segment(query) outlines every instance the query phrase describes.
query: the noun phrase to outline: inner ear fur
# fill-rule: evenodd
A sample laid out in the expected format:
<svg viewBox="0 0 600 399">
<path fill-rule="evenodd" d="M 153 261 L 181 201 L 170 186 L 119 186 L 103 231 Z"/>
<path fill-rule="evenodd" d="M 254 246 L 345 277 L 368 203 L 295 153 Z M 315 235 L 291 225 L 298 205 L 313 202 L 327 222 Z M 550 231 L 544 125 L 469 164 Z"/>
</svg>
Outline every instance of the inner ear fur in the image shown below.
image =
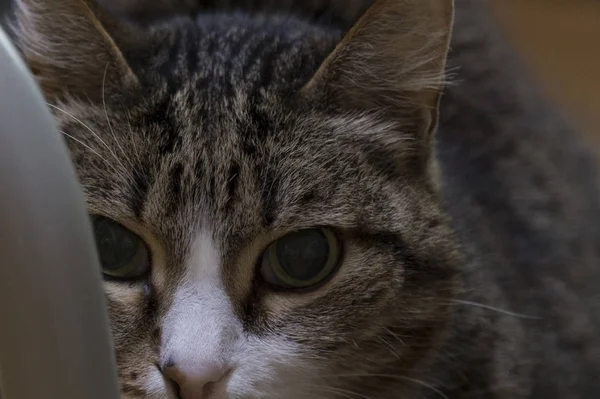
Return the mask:
<svg viewBox="0 0 600 399">
<path fill-rule="evenodd" d="M 302 90 L 301 94 L 328 106 L 350 111 L 382 111 L 396 118 L 402 119 L 402 125 L 414 126 L 414 133 L 426 147 L 431 144 L 431 136 L 437 124 L 439 100 L 445 81 L 445 67 L 453 23 L 454 5 L 452 0 L 379 0 L 364 14 L 320 67 L 313 77 Z"/>
</svg>

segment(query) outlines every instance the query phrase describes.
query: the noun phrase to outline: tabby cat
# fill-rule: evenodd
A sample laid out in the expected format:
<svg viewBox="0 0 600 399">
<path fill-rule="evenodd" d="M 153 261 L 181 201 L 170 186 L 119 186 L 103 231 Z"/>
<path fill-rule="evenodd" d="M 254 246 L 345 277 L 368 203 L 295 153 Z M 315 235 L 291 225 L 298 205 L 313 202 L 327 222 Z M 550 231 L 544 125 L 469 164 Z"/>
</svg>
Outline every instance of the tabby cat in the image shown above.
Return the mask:
<svg viewBox="0 0 600 399">
<path fill-rule="evenodd" d="M 40 85 L 72 155 L 93 222 L 104 277 L 123 398 L 204 399 L 240 398 L 319 399 L 600 398 L 600 202 L 594 162 L 560 117 L 545 104 L 493 27 L 480 0 L 436 0 L 371 0 L 187 1 L 104 1 L 100 6 L 88 0 L 17 0 L 15 9 L 18 45 Z"/>
</svg>

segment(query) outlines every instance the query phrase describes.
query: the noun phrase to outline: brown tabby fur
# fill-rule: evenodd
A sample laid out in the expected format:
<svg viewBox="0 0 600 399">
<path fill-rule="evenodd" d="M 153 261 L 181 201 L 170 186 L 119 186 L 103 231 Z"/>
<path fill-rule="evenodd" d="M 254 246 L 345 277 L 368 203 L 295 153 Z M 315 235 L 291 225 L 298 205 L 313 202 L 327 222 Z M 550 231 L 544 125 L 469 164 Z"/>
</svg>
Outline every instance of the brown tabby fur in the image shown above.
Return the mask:
<svg viewBox="0 0 600 399">
<path fill-rule="evenodd" d="M 218 249 L 224 287 L 245 342 L 283 340 L 296 348 L 293 358 L 282 349 L 282 359 L 258 366 L 239 360 L 234 376 L 222 398 L 508 398 L 600 398 L 600 206 L 595 163 L 563 121 L 543 100 L 493 27 L 482 0 L 457 0 L 453 39 L 444 75 L 452 12 L 449 0 L 380 0 L 368 11 L 371 1 L 174 1 L 104 0 L 106 9 L 130 19 L 127 23 L 86 0 L 19 0 L 17 6 L 17 35 L 21 50 L 39 81 L 68 143 L 91 213 L 113 218 L 144 238 L 153 254 L 153 274 L 139 281 L 105 283 L 124 398 L 174 398 L 174 389 L 165 378 L 163 391 L 148 389 L 148 380 L 169 362 L 169 337 L 164 322 L 187 269 L 198 229 L 209 228 Z M 255 274 L 256 260 L 269 242 L 285 233 L 310 226 L 331 226 L 344 236 L 345 260 L 337 275 L 324 286 L 304 294 L 274 291 Z M 256 356 L 270 357 L 281 348 L 253 349 Z M 438 107 L 444 76 L 451 78 Z"/>
</svg>

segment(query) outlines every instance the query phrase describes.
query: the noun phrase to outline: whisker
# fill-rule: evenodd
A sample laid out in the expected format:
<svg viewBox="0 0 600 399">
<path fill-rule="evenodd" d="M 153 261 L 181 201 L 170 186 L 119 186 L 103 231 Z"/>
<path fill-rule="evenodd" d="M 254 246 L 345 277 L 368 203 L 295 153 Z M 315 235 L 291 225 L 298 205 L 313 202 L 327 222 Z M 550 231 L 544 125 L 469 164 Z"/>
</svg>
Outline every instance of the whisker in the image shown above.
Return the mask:
<svg viewBox="0 0 600 399">
<path fill-rule="evenodd" d="M 453 300 L 450 302 L 457 304 L 476 307 L 492 311 L 509 316 L 524 319 L 537 320 L 541 320 L 542 317 L 523 314 L 518 313 L 506 310 L 489 305 L 484 304 L 476 302 L 465 300 Z"/>
<path fill-rule="evenodd" d="M 141 159 L 140 154 L 135 143 L 135 140 L 133 130 L 131 124 L 129 112 L 126 112 L 127 121 L 129 130 L 130 139 L 134 150 L 134 154 L 136 155 L 137 161 L 139 163 L 141 163 Z"/>
<path fill-rule="evenodd" d="M 328 392 L 344 396 L 345 397 L 351 399 L 355 397 L 365 399 L 372 399 L 372 397 L 368 396 L 352 391 L 340 388 L 327 386 L 312 385 L 311 388 L 316 388 L 324 392 Z"/>
<path fill-rule="evenodd" d="M 400 379 L 405 380 L 409 382 L 413 382 L 414 383 L 430 390 L 435 393 L 440 397 L 444 399 L 449 399 L 449 397 L 441 391 L 435 387 L 421 380 L 416 379 L 408 377 L 400 376 L 397 377 Z"/>
<path fill-rule="evenodd" d="M 110 165 L 110 163 L 103 157 L 97 152 L 88 145 L 83 142 L 82 141 L 63 131 L 59 131 L 60 133 L 74 141 L 78 143 L 86 148 L 94 154 L 103 160 L 106 164 Z"/>
<path fill-rule="evenodd" d="M 103 109 L 106 120 L 113 138 L 117 145 L 120 149 L 125 158 L 129 161 L 130 165 L 133 170 L 133 166 L 126 153 L 118 140 L 116 135 L 109 117 L 106 105 L 105 96 L 105 87 L 107 71 L 109 64 L 107 62 L 104 72 L 102 86 L 102 94 L 101 92 L 102 97 Z"/>
<path fill-rule="evenodd" d="M 323 392 L 328 393 L 332 393 L 338 396 L 341 396 L 347 399 L 354 399 L 353 397 L 346 394 L 334 391 L 329 388 L 315 387 L 309 387 L 306 389 L 308 389 L 313 393 Z M 318 388 L 318 390 L 312 389 L 313 388 Z"/>
<path fill-rule="evenodd" d="M 382 346 L 386 348 L 393 356 L 399 359 L 400 357 L 398 353 L 397 354 L 396 349 L 394 345 L 386 340 L 382 337 L 380 336 L 375 337 L 381 342 Z"/>
<path fill-rule="evenodd" d="M 89 126 L 79 119 L 67 111 L 55 105 L 50 103 L 46 103 L 48 106 L 61 112 L 72 118 L 74 120 L 79 123 L 85 128 L 97 139 L 102 143 L 113 156 L 118 162 L 119 160 L 116 156 L 116 155 L 101 137 L 96 133 Z"/>
<path fill-rule="evenodd" d="M 132 144 L 136 158 L 138 168 L 143 168 L 142 159 L 140 153 L 135 143 L 135 139 L 133 130 L 131 125 L 130 116 L 129 112 L 127 110 L 126 114 L 129 131 L 130 136 L 130 140 Z M 144 179 L 147 186 L 149 186 L 150 182 L 147 174 L 140 170 L 139 171 L 139 175 L 143 176 Z M 139 188 L 135 188 L 138 193 L 141 193 Z M 136 171 L 134 167 L 134 172 Z M 145 140 L 145 135 L 144 138 Z"/>
<path fill-rule="evenodd" d="M 63 113 L 71 118 L 82 126 L 92 134 L 109 152 L 116 161 L 123 171 L 127 174 L 127 170 L 121 161 L 110 147 L 93 129 L 78 118 L 73 115 L 67 111 L 53 104 L 46 102 L 47 105 L 52 108 Z M 102 157 L 108 165 L 110 165 L 113 170 L 118 175 L 122 175 L 122 172 L 113 164 L 109 163 L 106 159 Z M 66 133 L 61 131 L 64 134 L 78 142 L 80 141 L 71 136 Z M 88 148 L 94 152 L 94 153 L 99 155 L 96 151 L 92 150 L 88 145 L 84 145 Z M 128 179 L 132 179 L 130 172 Z"/>
<path fill-rule="evenodd" d="M 421 380 L 409 377 L 399 375 L 379 374 L 362 374 L 359 373 L 355 374 L 347 374 L 333 375 L 327 376 L 332 378 L 345 377 L 351 378 L 354 377 L 371 377 L 386 378 L 402 380 L 414 383 L 430 390 L 436 394 L 441 398 L 445 399 L 449 399 L 449 397 L 437 388 Z"/>
<path fill-rule="evenodd" d="M 398 341 L 399 341 L 401 345 L 406 346 L 406 344 L 402 338 L 396 333 L 394 332 L 389 328 L 385 328 L 385 331 L 393 337 Z"/>
<path fill-rule="evenodd" d="M 135 182 L 135 178 L 133 172 L 136 169 L 130 158 L 124 150 L 119 141 L 116 135 L 109 117 L 106 105 L 105 94 L 105 87 L 107 71 L 109 65 L 107 62 L 104 72 L 102 86 L 102 98 L 103 108 L 104 114 L 112 136 L 115 142 L 121 151 L 125 158 L 129 164 L 131 170 L 126 169 L 122 162 L 120 162 L 122 167 L 126 173 L 126 175 L 131 183 Z M 130 186 L 135 190 L 138 194 L 143 195 L 140 188 L 135 185 Z"/>
<path fill-rule="evenodd" d="M 107 63 L 104 71 L 102 85 L 101 94 L 104 114 L 109 127 L 109 129 L 116 143 L 119 147 L 124 155 L 126 156 L 126 154 L 124 150 L 117 139 L 108 114 L 105 98 L 105 87 L 107 72 L 108 66 L 109 68 L 109 63 Z"/>
<path fill-rule="evenodd" d="M 270 199 L 275 183 L 275 179 L 271 179 L 271 182 L 268 182 L 268 172 L 269 168 L 265 167 L 260 173 L 261 189 L 264 193 L 266 190 L 266 194 L 265 198 Z M 272 151 L 268 151 L 267 160 L 266 165 L 271 167 L 272 163 Z M 269 186 L 267 191 L 267 185 Z"/>
</svg>

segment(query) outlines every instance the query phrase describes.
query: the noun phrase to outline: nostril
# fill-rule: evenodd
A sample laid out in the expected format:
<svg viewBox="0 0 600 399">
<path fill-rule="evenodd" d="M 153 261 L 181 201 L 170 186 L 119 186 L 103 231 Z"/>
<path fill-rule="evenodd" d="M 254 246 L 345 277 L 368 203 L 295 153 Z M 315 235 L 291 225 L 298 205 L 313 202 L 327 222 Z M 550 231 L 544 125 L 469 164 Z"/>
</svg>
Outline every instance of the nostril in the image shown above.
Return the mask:
<svg viewBox="0 0 600 399">
<path fill-rule="evenodd" d="M 205 399 L 214 390 L 215 384 L 219 382 L 228 373 L 228 369 L 217 363 L 205 363 L 186 368 L 175 365 L 170 365 L 163 370 L 163 374 L 175 384 L 178 396 L 182 399 Z"/>
<path fill-rule="evenodd" d="M 163 374 L 172 384 L 174 389 L 175 389 L 175 393 L 178 399 L 182 398 L 181 394 L 181 390 L 180 381 L 182 381 L 182 376 L 180 376 L 178 370 L 174 367 L 171 366 L 167 367 L 162 370 Z"/>
</svg>

